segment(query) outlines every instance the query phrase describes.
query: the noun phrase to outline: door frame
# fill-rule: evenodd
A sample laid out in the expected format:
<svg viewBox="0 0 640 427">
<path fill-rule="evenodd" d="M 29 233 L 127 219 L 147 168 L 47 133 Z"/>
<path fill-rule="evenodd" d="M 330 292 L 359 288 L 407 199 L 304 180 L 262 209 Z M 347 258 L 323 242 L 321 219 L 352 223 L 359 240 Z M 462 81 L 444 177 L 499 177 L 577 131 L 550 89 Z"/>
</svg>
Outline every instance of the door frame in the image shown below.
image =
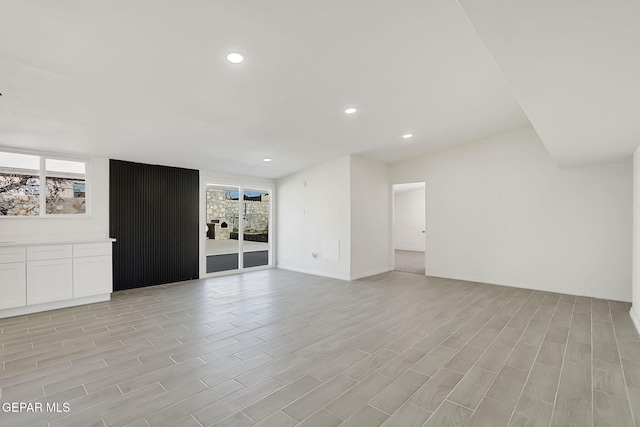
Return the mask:
<svg viewBox="0 0 640 427">
<path fill-rule="evenodd" d="M 276 201 L 275 188 L 275 180 L 227 174 L 200 172 L 200 211 L 199 225 L 200 229 L 199 248 L 199 275 L 200 279 L 275 268 L 276 263 L 276 252 L 275 205 Z M 269 212 L 268 245 L 268 265 L 244 268 L 242 263 L 243 259 L 243 228 L 239 227 L 238 251 L 239 249 L 238 269 L 210 273 L 206 273 L 206 230 L 206 212 L 207 206 L 206 193 L 208 185 L 214 185 L 238 187 L 239 195 L 243 195 L 246 189 L 268 191 L 270 201 Z M 239 197 L 239 212 L 243 212 L 244 197 Z M 238 223 L 243 226 L 242 215 Z"/>
<path fill-rule="evenodd" d="M 426 249 L 427 249 L 426 232 L 426 224 L 427 202 L 426 185 L 426 181 L 412 181 L 408 182 L 399 182 L 391 184 L 391 216 L 390 214 L 391 222 L 390 228 L 391 230 L 390 252 L 391 270 L 395 271 L 396 262 L 395 255 L 395 232 L 396 234 L 395 225 L 395 200 L 396 188 L 399 186 L 409 185 L 419 187 L 421 184 L 424 194 L 424 216 L 423 220 L 424 222 L 423 239 L 425 256 L 423 261 L 425 270 L 425 275 L 427 274 Z"/>
</svg>

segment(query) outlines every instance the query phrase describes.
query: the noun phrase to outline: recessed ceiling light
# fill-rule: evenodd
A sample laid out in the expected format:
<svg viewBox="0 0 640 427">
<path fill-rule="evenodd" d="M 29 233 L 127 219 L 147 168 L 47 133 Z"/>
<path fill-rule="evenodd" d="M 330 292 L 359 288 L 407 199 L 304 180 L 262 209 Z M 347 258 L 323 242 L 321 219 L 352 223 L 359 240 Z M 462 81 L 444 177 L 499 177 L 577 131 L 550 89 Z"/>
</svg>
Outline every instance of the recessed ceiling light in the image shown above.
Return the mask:
<svg viewBox="0 0 640 427">
<path fill-rule="evenodd" d="M 348 114 L 354 114 L 357 110 L 356 108 L 352 107 L 345 109 L 345 113 Z"/>
<path fill-rule="evenodd" d="M 402 135 L 403 139 L 408 139 L 413 137 L 413 134 L 409 133 L 408 133 L 406 134 L 404 134 L 403 137 Z"/>
<path fill-rule="evenodd" d="M 227 60 L 232 63 L 237 64 L 242 63 L 244 59 L 242 55 L 238 53 L 234 52 L 227 54 Z"/>
<path fill-rule="evenodd" d="M 270 162 L 273 160 L 270 158 L 265 158 L 264 157 L 263 162 Z"/>
</svg>

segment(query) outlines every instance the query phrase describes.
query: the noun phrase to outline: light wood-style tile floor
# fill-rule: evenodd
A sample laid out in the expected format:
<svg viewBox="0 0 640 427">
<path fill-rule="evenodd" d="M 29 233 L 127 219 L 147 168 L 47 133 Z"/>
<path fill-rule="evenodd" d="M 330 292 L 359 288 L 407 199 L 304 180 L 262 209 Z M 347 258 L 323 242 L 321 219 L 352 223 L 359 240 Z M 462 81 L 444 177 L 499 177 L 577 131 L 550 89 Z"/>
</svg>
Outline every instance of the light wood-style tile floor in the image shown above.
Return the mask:
<svg viewBox="0 0 640 427">
<path fill-rule="evenodd" d="M 640 339 L 629 318 L 627 303 L 391 272 L 352 283 L 279 270 L 265 271 L 115 293 L 110 302 L 0 320 L 0 383 L 3 408 L 12 401 L 42 404 L 42 412 L 0 413 L 1 426 L 261 426 L 494 426 L 640 426 Z"/>
<path fill-rule="evenodd" d="M 419 251 L 399 250 L 394 250 L 395 260 L 394 271 L 404 272 L 425 275 L 425 251 Z"/>
</svg>

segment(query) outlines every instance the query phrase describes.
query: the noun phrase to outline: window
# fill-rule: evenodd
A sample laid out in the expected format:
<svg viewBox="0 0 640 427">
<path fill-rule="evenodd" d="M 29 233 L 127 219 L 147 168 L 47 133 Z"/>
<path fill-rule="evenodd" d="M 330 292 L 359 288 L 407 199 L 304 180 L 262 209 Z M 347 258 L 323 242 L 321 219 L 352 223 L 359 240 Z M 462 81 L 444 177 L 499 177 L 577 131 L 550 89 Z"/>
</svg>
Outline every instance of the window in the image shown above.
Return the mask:
<svg viewBox="0 0 640 427">
<path fill-rule="evenodd" d="M 66 160 L 45 156 L 0 151 L 0 216 L 21 217 L 36 217 L 87 214 L 86 174 L 87 161 Z"/>
<path fill-rule="evenodd" d="M 85 194 L 84 190 L 85 184 L 85 162 L 50 159 L 45 159 L 46 185 L 46 214 L 71 214 L 86 213 Z M 82 191 L 77 191 L 78 188 L 82 188 Z"/>
</svg>

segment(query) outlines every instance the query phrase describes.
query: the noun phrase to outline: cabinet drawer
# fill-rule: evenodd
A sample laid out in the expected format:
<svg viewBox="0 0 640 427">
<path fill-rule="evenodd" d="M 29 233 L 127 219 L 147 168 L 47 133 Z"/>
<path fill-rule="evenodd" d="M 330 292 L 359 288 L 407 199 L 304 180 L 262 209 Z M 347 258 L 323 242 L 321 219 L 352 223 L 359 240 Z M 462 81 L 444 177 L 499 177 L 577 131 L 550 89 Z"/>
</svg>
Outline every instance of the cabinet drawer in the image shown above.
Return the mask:
<svg viewBox="0 0 640 427">
<path fill-rule="evenodd" d="M 25 261 L 25 247 L 0 247 L 0 263 L 4 263 L 23 262 Z"/>
<path fill-rule="evenodd" d="M 27 261 L 48 260 L 70 258 L 72 257 L 72 245 L 46 245 L 42 246 L 33 246 L 27 247 Z"/>
<path fill-rule="evenodd" d="M 78 257 L 109 256 L 110 256 L 112 252 L 112 243 L 95 243 L 73 244 L 73 256 L 77 258 Z"/>
</svg>

